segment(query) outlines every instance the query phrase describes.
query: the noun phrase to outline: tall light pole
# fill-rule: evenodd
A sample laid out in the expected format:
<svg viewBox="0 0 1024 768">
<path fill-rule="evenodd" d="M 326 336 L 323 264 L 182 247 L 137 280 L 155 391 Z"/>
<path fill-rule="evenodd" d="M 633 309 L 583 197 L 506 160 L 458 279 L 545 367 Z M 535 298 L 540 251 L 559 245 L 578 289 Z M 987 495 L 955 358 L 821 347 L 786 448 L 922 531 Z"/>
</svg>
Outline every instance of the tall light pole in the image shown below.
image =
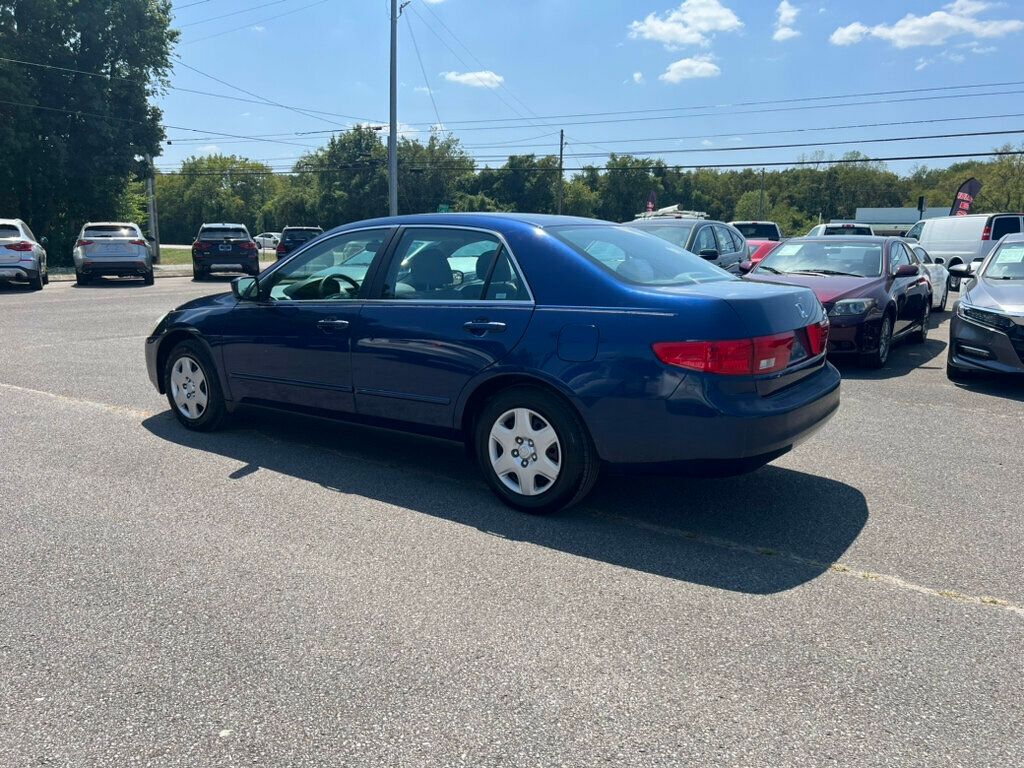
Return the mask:
<svg viewBox="0 0 1024 768">
<path fill-rule="evenodd" d="M 392 217 L 398 214 L 397 165 L 397 61 L 397 30 L 399 16 L 404 3 L 400 4 L 400 0 L 391 0 L 391 31 L 390 66 L 390 123 L 388 147 L 389 185 L 389 212 Z"/>
</svg>

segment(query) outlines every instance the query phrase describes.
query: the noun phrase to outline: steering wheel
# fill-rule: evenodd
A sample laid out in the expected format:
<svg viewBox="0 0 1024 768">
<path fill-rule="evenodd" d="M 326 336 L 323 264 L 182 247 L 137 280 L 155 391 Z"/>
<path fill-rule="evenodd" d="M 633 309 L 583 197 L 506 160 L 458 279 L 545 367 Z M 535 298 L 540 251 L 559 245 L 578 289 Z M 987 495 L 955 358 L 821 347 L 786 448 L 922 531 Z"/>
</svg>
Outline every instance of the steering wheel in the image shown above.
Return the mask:
<svg viewBox="0 0 1024 768">
<path fill-rule="evenodd" d="M 359 282 L 347 275 L 340 273 L 326 276 L 320 282 L 318 288 L 318 293 L 320 298 L 328 298 L 335 297 L 347 290 L 341 285 L 340 280 L 343 280 L 349 283 L 356 292 L 361 287 Z"/>
</svg>

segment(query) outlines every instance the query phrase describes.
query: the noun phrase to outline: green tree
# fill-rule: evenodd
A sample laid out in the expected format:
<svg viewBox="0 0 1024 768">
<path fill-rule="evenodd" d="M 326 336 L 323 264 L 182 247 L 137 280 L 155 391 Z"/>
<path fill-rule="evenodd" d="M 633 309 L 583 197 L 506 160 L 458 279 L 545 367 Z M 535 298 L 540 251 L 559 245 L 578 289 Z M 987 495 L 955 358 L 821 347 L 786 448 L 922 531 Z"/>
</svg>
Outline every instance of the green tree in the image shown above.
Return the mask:
<svg viewBox="0 0 1024 768">
<path fill-rule="evenodd" d="M 125 205 L 125 189 L 139 156 L 158 153 L 163 134 L 160 110 L 149 102 L 163 87 L 170 69 L 170 52 L 178 33 L 170 28 L 171 6 L 169 0 L 0 0 L 0 50 L 6 58 L 43 63 L 56 68 L 42 68 L 0 61 L 0 99 L 10 103 L 0 104 L 0 209 L 27 220 L 36 232 L 50 237 L 51 264 L 68 263 L 75 234 L 85 219 L 112 218 Z"/>
</svg>

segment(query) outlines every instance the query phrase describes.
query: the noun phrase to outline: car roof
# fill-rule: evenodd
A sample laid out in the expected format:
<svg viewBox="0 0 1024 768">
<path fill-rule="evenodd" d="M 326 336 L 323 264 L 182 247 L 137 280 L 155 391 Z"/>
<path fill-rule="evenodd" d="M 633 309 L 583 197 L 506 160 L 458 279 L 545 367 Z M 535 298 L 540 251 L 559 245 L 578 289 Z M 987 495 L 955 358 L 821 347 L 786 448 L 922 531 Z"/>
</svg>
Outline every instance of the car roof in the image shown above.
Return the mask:
<svg viewBox="0 0 1024 768">
<path fill-rule="evenodd" d="M 742 224 L 761 224 L 777 226 L 779 225 L 776 222 L 768 220 L 735 220 L 728 223 L 733 225 Z"/>
<path fill-rule="evenodd" d="M 1012 233 L 1005 235 L 1002 239 L 1003 242 L 1024 242 L 1024 233 Z"/>
<path fill-rule="evenodd" d="M 21 226 L 25 223 L 22 220 L 18 219 L 8 219 L 0 218 L 0 224 Z"/>
<path fill-rule="evenodd" d="M 666 216 L 657 216 L 635 219 L 626 223 L 631 225 L 640 224 L 655 224 L 678 223 L 695 224 L 700 222 L 716 224 L 724 224 L 726 223 L 718 220 L 694 217 L 689 217 L 665 215 Z"/>
<path fill-rule="evenodd" d="M 818 242 L 828 244 L 833 244 L 845 242 L 862 245 L 866 243 L 881 245 L 893 240 L 903 241 L 903 238 L 895 236 L 871 236 L 867 235 L 844 237 L 843 236 L 808 236 L 788 238 L 785 243 Z"/>
<path fill-rule="evenodd" d="M 237 223 L 217 222 L 207 222 L 202 224 L 201 223 L 201 228 L 208 227 L 224 227 L 245 228 L 244 224 Z"/>
<path fill-rule="evenodd" d="M 516 213 L 466 212 L 467 213 L 423 214 L 410 214 L 372 219 L 349 223 L 338 229 L 355 227 L 392 226 L 431 225 L 444 226 L 476 226 L 488 228 L 507 227 L 511 225 L 524 225 L 543 228 L 567 224 L 619 226 L 615 223 L 596 219 L 546 214 Z"/>
<path fill-rule="evenodd" d="M 139 225 L 133 222 L 97 221 L 92 221 L 84 223 L 83 227 L 98 226 L 130 226 L 139 227 Z"/>
</svg>

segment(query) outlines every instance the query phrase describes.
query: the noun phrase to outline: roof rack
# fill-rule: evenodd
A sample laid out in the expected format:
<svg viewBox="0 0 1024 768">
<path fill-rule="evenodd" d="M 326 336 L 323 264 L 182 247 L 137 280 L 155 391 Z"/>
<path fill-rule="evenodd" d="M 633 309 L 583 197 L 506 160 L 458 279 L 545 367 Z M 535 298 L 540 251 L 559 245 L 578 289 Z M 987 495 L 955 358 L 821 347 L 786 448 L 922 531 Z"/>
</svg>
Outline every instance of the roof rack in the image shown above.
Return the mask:
<svg viewBox="0 0 1024 768">
<path fill-rule="evenodd" d="M 707 212 L 682 209 L 678 204 L 672 206 L 664 207 L 651 212 L 646 212 L 635 215 L 635 219 L 664 218 L 684 218 L 707 219 L 709 215 Z"/>
</svg>

